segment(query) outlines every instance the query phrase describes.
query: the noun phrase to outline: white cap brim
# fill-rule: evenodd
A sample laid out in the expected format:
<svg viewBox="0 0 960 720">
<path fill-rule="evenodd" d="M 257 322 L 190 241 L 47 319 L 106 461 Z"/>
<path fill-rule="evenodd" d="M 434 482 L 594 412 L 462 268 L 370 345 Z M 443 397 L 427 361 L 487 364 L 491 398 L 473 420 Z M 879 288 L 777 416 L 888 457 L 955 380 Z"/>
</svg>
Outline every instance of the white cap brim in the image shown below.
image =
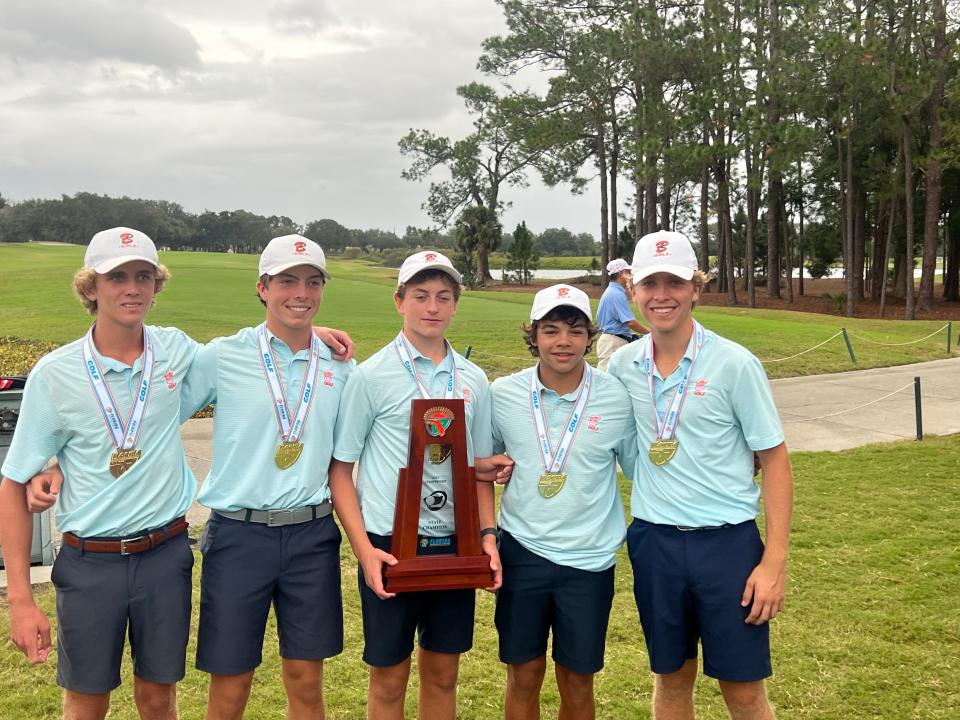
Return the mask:
<svg viewBox="0 0 960 720">
<path fill-rule="evenodd" d="M 695 272 L 693 268 L 671 264 L 661 264 L 648 266 L 642 270 L 632 269 L 632 280 L 635 285 L 643 279 L 651 275 L 661 272 L 665 272 L 685 280 L 691 280 Z"/>
<path fill-rule="evenodd" d="M 158 267 L 157 263 L 153 258 L 140 255 L 124 255 L 126 256 L 113 258 L 103 261 L 91 267 L 97 274 L 105 274 L 127 263 L 137 261 L 142 261 L 146 262 L 156 269 Z"/>
<path fill-rule="evenodd" d="M 408 282 L 417 274 L 429 270 L 440 270 L 444 272 L 454 280 L 458 284 L 462 284 L 462 275 L 448 265 L 441 263 L 427 263 L 409 268 L 404 272 L 401 267 L 402 272 L 398 276 L 398 285 Z"/>
<path fill-rule="evenodd" d="M 291 268 L 303 265 L 309 266 L 318 270 L 323 276 L 325 281 L 330 280 L 330 275 L 327 269 L 311 262 L 304 261 L 304 259 L 299 259 L 286 263 L 282 263 L 268 269 L 264 269 L 261 273 L 272 277 Z"/>
</svg>

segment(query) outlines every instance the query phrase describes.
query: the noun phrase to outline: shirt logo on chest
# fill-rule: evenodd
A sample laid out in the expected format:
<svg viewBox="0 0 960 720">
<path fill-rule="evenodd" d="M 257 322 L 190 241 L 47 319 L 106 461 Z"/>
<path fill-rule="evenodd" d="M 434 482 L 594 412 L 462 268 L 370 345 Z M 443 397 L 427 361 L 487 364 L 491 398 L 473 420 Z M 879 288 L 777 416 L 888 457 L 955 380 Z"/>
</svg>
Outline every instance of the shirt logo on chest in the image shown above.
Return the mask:
<svg viewBox="0 0 960 720">
<path fill-rule="evenodd" d="M 598 415 L 593 415 L 588 417 L 587 429 L 595 432 L 600 430 L 600 422 L 602 417 Z"/>
<path fill-rule="evenodd" d="M 693 391 L 693 395 L 700 397 L 704 397 L 706 393 L 708 381 L 707 379 L 698 379 L 695 384 Z"/>
<path fill-rule="evenodd" d="M 462 388 L 462 394 L 465 404 L 470 404 L 472 396 L 472 389 L 466 386 Z"/>
<path fill-rule="evenodd" d="M 327 387 L 334 387 L 334 372 L 326 369 L 323 373 L 323 384 Z"/>
<path fill-rule="evenodd" d="M 166 382 L 168 389 L 175 389 L 177 385 L 175 381 L 175 376 L 173 370 L 169 370 L 164 374 L 164 378 Z"/>
</svg>

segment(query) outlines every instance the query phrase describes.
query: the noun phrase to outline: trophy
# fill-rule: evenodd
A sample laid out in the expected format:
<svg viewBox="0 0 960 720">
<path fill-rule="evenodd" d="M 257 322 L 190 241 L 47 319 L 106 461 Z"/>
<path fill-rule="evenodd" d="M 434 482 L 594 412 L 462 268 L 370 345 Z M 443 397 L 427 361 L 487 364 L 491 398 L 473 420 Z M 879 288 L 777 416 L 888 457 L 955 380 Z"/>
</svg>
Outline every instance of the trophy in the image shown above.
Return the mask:
<svg viewBox="0 0 960 720">
<path fill-rule="evenodd" d="M 384 566 L 384 589 L 389 592 L 397 592 L 488 587 L 494 582 L 488 558 L 481 548 L 477 493 L 474 469 L 467 464 L 466 413 L 463 399 L 413 399 L 411 411 L 409 452 L 407 466 L 399 471 L 391 552 L 398 562 L 393 566 Z M 450 457 L 455 524 L 455 552 L 417 556 L 421 502 L 430 507 L 431 496 L 423 497 L 424 454 L 429 453 L 430 462 L 439 464 Z"/>
</svg>

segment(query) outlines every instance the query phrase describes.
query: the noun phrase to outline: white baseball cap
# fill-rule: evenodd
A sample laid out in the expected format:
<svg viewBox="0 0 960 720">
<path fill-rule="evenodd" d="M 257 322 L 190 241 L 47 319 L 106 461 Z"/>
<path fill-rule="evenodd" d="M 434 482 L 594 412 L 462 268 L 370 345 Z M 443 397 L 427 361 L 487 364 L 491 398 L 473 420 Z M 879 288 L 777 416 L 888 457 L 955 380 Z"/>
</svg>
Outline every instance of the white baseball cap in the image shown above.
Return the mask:
<svg viewBox="0 0 960 720">
<path fill-rule="evenodd" d="M 634 252 L 632 268 L 632 279 L 635 284 L 650 275 L 659 272 L 665 272 L 690 281 L 698 267 L 698 261 L 689 239 L 683 233 L 668 231 L 658 231 L 643 236 L 638 241 Z"/>
<path fill-rule="evenodd" d="M 84 256 L 84 267 L 89 268 L 100 274 L 108 273 L 123 264 L 132 261 L 146 261 L 155 267 L 159 265 L 157 250 L 152 240 L 145 233 L 126 227 L 115 227 L 95 234 L 88 245 Z"/>
<path fill-rule="evenodd" d="M 569 306 L 581 311 L 592 323 L 592 314 L 589 299 L 586 293 L 575 287 L 564 284 L 558 284 L 548 287 L 536 293 L 532 307 L 530 317 L 531 321 L 540 320 L 556 308 L 562 306 Z"/>
<path fill-rule="evenodd" d="M 606 267 L 607 272 L 610 276 L 621 272 L 625 270 L 629 270 L 630 266 L 627 261 L 621 258 L 617 258 L 609 262 Z"/>
<path fill-rule="evenodd" d="M 329 274 L 326 268 L 324 253 L 318 244 L 299 234 L 291 234 L 271 239 L 261 254 L 259 262 L 259 276 L 267 275 L 273 276 L 290 268 L 300 265 L 309 265 L 318 269 L 322 274 L 325 281 L 329 279 Z"/>
<path fill-rule="evenodd" d="M 432 269 L 440 270 L 446 273 L 458 284 L 462 284 L 462 276 L 454 267 L 451 261 L 444 255 L 434 250 L 425 250 L 409 256 L 405 259 L 399 271 L 398 278 L 398 287 L 408 281 L 419 272 Z"/>
</svg>

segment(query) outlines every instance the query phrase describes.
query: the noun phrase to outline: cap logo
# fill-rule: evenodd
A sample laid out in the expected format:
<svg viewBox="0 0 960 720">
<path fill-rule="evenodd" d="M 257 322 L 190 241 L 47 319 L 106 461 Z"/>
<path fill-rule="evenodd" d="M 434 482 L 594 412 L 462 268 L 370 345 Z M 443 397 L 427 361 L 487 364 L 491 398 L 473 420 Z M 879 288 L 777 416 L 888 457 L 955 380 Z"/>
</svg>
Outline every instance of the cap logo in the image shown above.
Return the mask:
<svg viewBox="0 0 960 720">
<path fill-rule="evenodd" d="M 569 289 L 565 287 L 561 287 L 557 289 L 557 298 L 566 298 L 569 293 Z"/>
<path fill-rule="evenodd" d="M 436 259 L 437 255 L 433 253 L 427 253 L 424 257 L 425 262 L 432 262 Z"/>
<path fill-rule="evenodd" d="M 666 240 L 656 241 L 656 245 L 655 256 L 664 256 L 670 254 L 668 250 L 669 245 L 669 241 Z"/>
<path fill-rule="evenodd" d="M 121 245 L 125 247 L 130 246 L 134 243 L 133 242 L 134 236 L 130 233 L 123 233 L 120 235 Z"/>
<path fill-rule="evenodd" d="M 306 254 L 306 243 L 302 241 L 295 241 L 294 246 L 296 254 Z"/>
</svg>

